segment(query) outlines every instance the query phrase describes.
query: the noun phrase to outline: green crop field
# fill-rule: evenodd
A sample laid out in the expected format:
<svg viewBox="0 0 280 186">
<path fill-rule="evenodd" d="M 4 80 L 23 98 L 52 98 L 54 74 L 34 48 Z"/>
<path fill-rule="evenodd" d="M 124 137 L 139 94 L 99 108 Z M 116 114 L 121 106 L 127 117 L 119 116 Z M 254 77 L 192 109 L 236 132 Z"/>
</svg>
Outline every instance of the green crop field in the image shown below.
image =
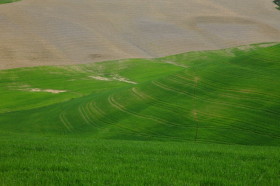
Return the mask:
<svg viewBox="0 0 280 186">
<path fill-rule="evenodd" d="M 222 50 L 193 52 L 154 59 L 129 59 L 68 66 L 47 66 L 11 69 L 0 71 L 0 146 L 0 184 L 5 185 L 66 185 L 70 184 L 83 185 L 248 185 L 279 185 L 280 155 L 280 81 L 280 43 L 263 43 Z"/>
<path fill-rule="evenodd" d="M 274 185 L 276 186 L 280 184 L 279 176 L 280 164 L 279 166 L 280 152 L 279 148 L 273 147 L 266 147 L 206 144 L 202 144 L 190 142 L 164 142 L 116 140 L 97 140 L 76 138 L 58 137 L 38 138 L 27 136 L 14 136 L 14 138 L 10 137 L 1 137 L 1 144 L 0 181 L 1 185 Z"/>
</svg>

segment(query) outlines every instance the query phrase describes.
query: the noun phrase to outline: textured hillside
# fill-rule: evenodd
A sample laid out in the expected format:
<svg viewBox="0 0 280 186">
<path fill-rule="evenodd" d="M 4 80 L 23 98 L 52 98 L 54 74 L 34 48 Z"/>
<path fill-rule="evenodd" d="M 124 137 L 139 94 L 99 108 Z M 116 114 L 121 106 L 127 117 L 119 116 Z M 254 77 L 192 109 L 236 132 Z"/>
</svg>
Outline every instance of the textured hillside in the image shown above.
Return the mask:
<svg viewBox="0 0 280 186">
<path fill-rule="evenodd" d="M 280 111 L 279 92 L 280 44 L 261 44 L 214 51 L 194 52 L 155 59 L 137 59 L 113 61 L 83 65 L 69 66 L 23 68 L 0 71 L 0 92 L 2 100 L 0 104 L 0 129 L 3 134 L 16 133 L 32 135 L 65 135 L 106 139 L 156 140 L 171 141 L 190 141 L 232 144 L 261 145 L 279 145 L 280 139 Z"/>
<path fill-rule="evenodd" d="M 228 1 L 222 0 L 201 0 L 197 1 L 187 0 L 175 0 L 171 1 L 155 0 L 69 0 L 23 0 L 15 3 L 1 4 L 0 9 L 0 69 L 19 67 L 43 65 L 73 64 L 124 58 L 143 58 L 164 56 L 196 50 L 218 49 L 260 42 L 271 42 L 280 41 L 280 15 L 272 1 L 264 0 L 245 1 L 241 0 Z"/>
</svg>

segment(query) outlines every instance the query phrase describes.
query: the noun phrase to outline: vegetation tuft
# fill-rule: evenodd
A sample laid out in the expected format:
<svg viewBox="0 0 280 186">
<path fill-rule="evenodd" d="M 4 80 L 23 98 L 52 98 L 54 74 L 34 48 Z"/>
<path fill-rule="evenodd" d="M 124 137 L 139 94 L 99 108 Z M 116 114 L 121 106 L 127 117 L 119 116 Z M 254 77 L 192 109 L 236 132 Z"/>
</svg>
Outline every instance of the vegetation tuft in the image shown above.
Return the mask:
<svg viewBox="0 0 280 186">
<path fill-rule="evenodd" d="M 0 0 L 0 4 L 10 3 L 15 2 L 20 0 Z"/>
<path fill-rule="evenodd" d="M 273 2 L 279 7 L 275 7 L 279 10 L 280 10 L 280 0 L 274 0 Z"/>
</svg>

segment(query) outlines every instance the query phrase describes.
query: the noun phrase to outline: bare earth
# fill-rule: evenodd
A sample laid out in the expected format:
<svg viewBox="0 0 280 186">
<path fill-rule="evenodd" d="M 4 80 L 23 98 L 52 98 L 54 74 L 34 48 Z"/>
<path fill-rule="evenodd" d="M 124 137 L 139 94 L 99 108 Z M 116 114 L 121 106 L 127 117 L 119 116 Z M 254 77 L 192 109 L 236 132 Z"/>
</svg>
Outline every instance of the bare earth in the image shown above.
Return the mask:
<svg viewBox="0 0 280 186">
<path fill-rule="evenodd" d="M 280 41 L 280 12 L 276 10 L 272 0 L 195 0 L 23 0 L 19 2 L 0 5 L 0 69 L 41 65 L 51 65 L 74 64 L 124 58 L 143 58 L 156 57 L 197 50 L 217 49 L 259 42 L 273 42 Z"/>
</svg>

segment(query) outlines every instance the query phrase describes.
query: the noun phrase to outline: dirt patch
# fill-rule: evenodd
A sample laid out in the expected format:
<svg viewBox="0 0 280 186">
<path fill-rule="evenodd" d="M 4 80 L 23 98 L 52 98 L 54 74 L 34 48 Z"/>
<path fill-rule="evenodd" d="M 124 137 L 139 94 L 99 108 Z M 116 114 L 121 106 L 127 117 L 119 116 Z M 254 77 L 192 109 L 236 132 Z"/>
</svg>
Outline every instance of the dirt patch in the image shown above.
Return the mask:
<svg viewBox="0 0 280 186">
<path fill-rule="evenodd" d="M 61 90 L 49 89 L 33 88 L 29 88 L 29 85 L 25 85 L 27 86 L 21 86 L 20 89 L 16 89 L 21 91 L 36 92 L 45 92 L 55 94 L 63 93 L 64 92 L 68 92 L 65 90 Z"/>
<path fill-rule="evenodd" d="M 49 89 L 45 89 L 33 88 L 29 90 L 32 92 L 46 92 L 56 94 L 66 92 L 66 90 L 59 90 Z"/>
<path fill-rule="evenodd" d="M 130 80 L 126 78 L 119 75 L 114 75 L 113 77 L 107 78 L 109 77 L 97 76 L 89 76 L 90 78 L 103 81 L 118 81 L 127 83 L 132 84 L 137 84 L 139 83 Z"/>
<path fill-rule="evenodd" d="M 131 84 L 138 84 L 138 83 L 125 78 L 117 75 L 118 76 L 113 77 L 113 79 L 119 81 Z"/>
<path fill-rule="evenodd" d="M 97 80 L 106 81 L 111 81 L 111 79 L 105 77 L 99 76 L 89 76 L 89 77 Z"/>
</svg>

